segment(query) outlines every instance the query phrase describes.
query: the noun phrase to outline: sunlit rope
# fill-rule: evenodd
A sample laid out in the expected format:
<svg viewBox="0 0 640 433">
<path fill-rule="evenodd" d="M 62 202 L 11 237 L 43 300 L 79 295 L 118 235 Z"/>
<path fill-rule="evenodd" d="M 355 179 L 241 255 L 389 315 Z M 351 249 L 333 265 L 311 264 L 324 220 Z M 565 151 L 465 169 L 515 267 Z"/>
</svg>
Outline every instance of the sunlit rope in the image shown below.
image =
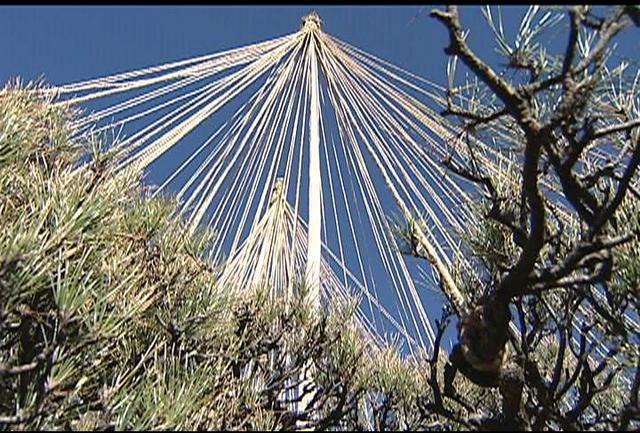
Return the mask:
<svg viewBox="0 0 640 433">
<path fill-rule="evenodd" d="M 449 273 L 455 261 L 470 267 L 460 234 L 476 223 L 471 207 L 473 197 L 465 183 L 449 174 L 441 162 L 449 157 L 461 164 L 469 157 L 460 128 L 447 121 L 408 92 L 413 92 L 443 107 L 442 87 L 318 30 L 303 30 L 279 38 L 226 51 L 47 89 L 58 96 L 59 104 L 104 103 L 102 107 L 78 121 L 79 129 L 96 126 L 98 130 L 135 125 L 129 136 L 115 145 L 126 153 L 120 166 L 145 171 L 177 146 L 184 146 L 200 126 L 235 101 L 241 102 L 231 115 L 166 173 L 154 195 L 174 188 L 191 231 L 206 224 L 216 235 L 210 255 L 215 263 L 224 263 L 219 282 L 240 288 L 265 282 L 282 296 L 293 297 L 294 285 L 304 279 L 313 261 L 320 276 L 319 297 L 323 305 L 355 294 L 365 301 L 357 313 L 358 322 L 376 344 L 385 340 L 389 325 L 404 338 L 410 352 L 431 347 L 435 337 L 425 303 L 435 291 L 421 286 L 442 284 L 456 307 L 461 308 L 466 302 Z M 392 233 L 389 215 L 394 213 L 407 220 L 417 216 L 425 221 L 415 233 L 430 260 L 434 276 L 416 285 L 416 272 L 402 254 Z M 480 163 L 500 180 L 513 160 L 494 147 L 471 136 Z M 509 141 L 508 131 L 495 127 L 498 138 Z M 276 183 L 281 204 L 272 204 Z"/>
</svg>

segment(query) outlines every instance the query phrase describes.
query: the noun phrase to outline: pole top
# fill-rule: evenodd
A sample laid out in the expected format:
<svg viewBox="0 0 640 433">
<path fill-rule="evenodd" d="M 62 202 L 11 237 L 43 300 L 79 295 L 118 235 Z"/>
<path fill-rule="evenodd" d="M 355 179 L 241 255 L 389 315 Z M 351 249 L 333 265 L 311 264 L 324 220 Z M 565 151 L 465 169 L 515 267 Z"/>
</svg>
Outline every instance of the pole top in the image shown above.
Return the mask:
<svg viewBox="0 0 640 433">
<path fill-rule="evenodd" d="M 301 29 L 304 31 L 308 31 L 321 30 L 322 20 L 319 15 L 316 11 L 312 11 L 308 14 L 302 18 L 302 24 Z"/>
<path fill-rule="evenodd" d="M 272 206 L 282 200 L 283 200 L 284 196 L 283 194 L 284 180 L 282 177 L 278 177 L 275 181 L 272 189 L 270 202 L 270 206 Z"/>
</svg>

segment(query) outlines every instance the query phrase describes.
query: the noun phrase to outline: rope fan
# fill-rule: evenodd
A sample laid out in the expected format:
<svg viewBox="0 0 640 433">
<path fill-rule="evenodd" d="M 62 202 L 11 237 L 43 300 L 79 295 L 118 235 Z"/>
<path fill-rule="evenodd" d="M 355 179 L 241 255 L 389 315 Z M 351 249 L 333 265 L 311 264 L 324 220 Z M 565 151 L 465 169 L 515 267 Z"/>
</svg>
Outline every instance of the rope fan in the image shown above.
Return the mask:
<svg viewBox="0 0 640 433">
<path fill-rule="evenodd" d="M 244 288 L 266 284 L 273 289 L 272 297 L 291 297 L 302 284 L 309 300 L 319 311 L 331 303 L 355 296 L 361 300 L 356 319 L 374 345 L 388 341 L 389 335 L 400 336 L 402 348 L 410 353 L 431 349 L 435 338 L 430 318 L 441 305 L 443 294 L 458 311 L 464 311 L 466 301 L 450 272 L 456 262 L 470 267 L 460 235 L 476 224 L 471 207 L 475 196 L 469 185 L 446 170 L 441 161 L 449 158 L 463 164 L 468 155 L 460 142 L 461 131 L 427 106 L 425 100 L 443 106 L 443 88 L 326 33 L 316 12 L 303 17 L 300 30 L 277 38 L 211 54 L 51 88 L 59 104 L 82 104 L 91 110 L 74 125 L 79 132 L 121 129 L 127 134 L 114 145 L 124 154 L 119 166 L 151 174 L 158 186 L 153 195 L 174 192 L 191 231 L 206 226 L 216 234 L 209 253 L 214 264 L 220 264 L 219 284 Z M 429 263 L 408 258 L 398 244 L 390 216 L 405 221 L 425 221 L 414 226 L 413 235 Z M 491 146 L 476 140 L 479 151 L 475 156 L 494 176 L 502 176 L 501 165 L 514 163 Z"/>
</svg>

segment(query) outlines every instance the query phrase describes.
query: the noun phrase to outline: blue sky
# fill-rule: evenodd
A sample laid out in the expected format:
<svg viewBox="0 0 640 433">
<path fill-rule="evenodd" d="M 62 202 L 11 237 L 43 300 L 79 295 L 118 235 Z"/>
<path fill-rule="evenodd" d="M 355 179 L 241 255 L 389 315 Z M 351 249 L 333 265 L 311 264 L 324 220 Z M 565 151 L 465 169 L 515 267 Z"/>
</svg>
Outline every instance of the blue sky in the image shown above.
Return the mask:
<svg viewBox="0 0 640 433">
<path fill-rule="evenodd" d="M 17 75 L 27 81 L 42 76 L 51 84 L 64 84 L 242 46 L 293 32 L 299 28 L 301 18 L 314 8 L 323 18 L 325 31 L 355 46 L 436 82 L 445 83 L 446 58 L 442 52 L 448 40 L 444 27 L 428 16 L 431 6 L 406 5 L 400 6 L 304 6 L 0 6 L 0 84 Z M 478 6 L 461 7 L 462 24 L 471 30 L 469 39 L 474 47 L 493 64 L 498 60 L 494 52 L 495 44 Z M 513 35 L 527 6 L 503 6 L 506 34 Z M 634 30 L 627 30 L 621 37 L 620 52 L 635 60 L 640 49 L 640 38 L 634 37 Z M 562 50 L 567 33 L 549 35 L 545 41 Z"/>
<path fill-rule="evenodd" d="M 43 76 L 51 84 L 70 83 L 220 51 L 270 39 L 296 31 L 300 25 L 300 18 L 313 9 L 320 14 L 324 22 L 324 31 L 370 53 L 433 81 L 444 84 L 447 59 L 442 52 L 448 41 L 444 27 L 428 16 L 430 6 L 304 6 L 187 6 L 133 6 L 60 6 L 0 7 L 0 83 L 17 76 L 27 81 Z M 462 8 L 462 23 L 471 29 L 470 39 L 473 47 L 477 49 L 493 64 L 496 60 L 492 35 L 486 25 L 478 7 Z M 506 34 L 514 34 L 526 7 L 503 7 Z M 624 52 L 635 58 L 640 45 L 631 32 L 626 32 Z M 548 43 L 561 49 L 566 34 L 551 34 Z M 438 317 L 439 303 L 435 300 L 429 304 L 429 311 Z"/>
<path fill-rule="evenodd" d="M 0 8 L 0 52 L 5 53 L 0 59 L 0 81 L 19 75 L 28 80 L 43 74 L 49 82 L 60 84 L 214 52 L 272 38 L 298 30 L 301 18 L 314 8 L 323 18 L 325 31 L 358 47 L 438 82 L 443 82 L 445 59 L 442 50 L 446 42 L 446 33 L 443 27 L 427 16 L 431 7 L 413 6 L 375 6 L 349 7 L 320 5 L 316 6 L 190 6 L 186 7 L 172 6 L 37 6 Z M 478 41 L 491 37 L 478 23 L 480 16 L 478 8 L 462 11 L 467 23 L 477 28 Z M 507 7 L 504 12 L 507 20 L 522 13 L 523 7 L 513 8 Z"/>
</svg>

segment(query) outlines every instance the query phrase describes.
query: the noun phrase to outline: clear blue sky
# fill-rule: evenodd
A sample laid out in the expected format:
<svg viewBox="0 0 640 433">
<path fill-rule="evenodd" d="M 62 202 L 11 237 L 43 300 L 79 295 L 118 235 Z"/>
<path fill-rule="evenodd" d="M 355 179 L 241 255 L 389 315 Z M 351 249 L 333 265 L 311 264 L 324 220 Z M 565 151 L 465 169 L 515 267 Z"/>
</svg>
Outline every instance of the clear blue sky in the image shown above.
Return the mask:
<svg viewBox="0 0 640 433">
<path fill-rule="evenodd" d="M 447 36 L 443 26 L 427 15 L 432 6 L 320 6 L 1 6 L 0 7 L 0 84 L 17 75 L 27 81 L 42 76 L 51 84 L 64 84 L 219 51 L 269 39 L 295 31 L 299 28 L 301 18 L 314 8 L 323 18 L 326 32 L 377 56 L 434 81 L 444 84 L 446 59 L 442 51 L 447 42 Z M 462 24 L 471 29 L 469 39 L 474 47 L 492 62 L 496 61 L 494 39 L 477 6 L 461 8 Z M 628 30 L 621 37 L 620 53 L 637 61 L 640 43 L 636 30 Z M 507 35 L 514 35 L 520 19 L 526 10 L 526 6 L 506 6 L 502 8 Z M 556 49 L 563 49 L 566 33 L 550 35 L 549 41 Z"/>
<path fill-rule="evenodd" d="M 443 27 L 427 16 L 431 7 L 411 6 L 369 6 L 365 7 L 319 6 L 186 6 L 52 6 L 0 7 L 0 81 L 19 75 L 27 80 L 44 74 L 49 82 L 59 84 L 91 78 L 241 46 L 296 31 L 299 27 L 301 17 L 314 8 L 323 18 L 325 31 L 362 49 L 433 80 L 443 82 L 445 59 L 442 50 L 446 42 L 446 33 Z M 464 11 L 467 23 L 475 26 L 480 16 L 478 9 Z M 483 39 L 489 37 L 487 30 L 477 26 Z M 511 8 L 506 8 L 507 17 L 514 15 Z"/>
<path fill-rule="evenodd" d="M 411 6 L 237 6 L 133 6 L 60 6 L 0 7 L 0 84 L 18 75 L 27 81 L 43 76 L 50 84 L 64 84 L 220 51 L 269 39 L 296 31 L 299 27 L 301 18 L 314 8 L 324 20 L 324 31 L 368 52 L 431 80 L 444 84 L 447 58 L 442 54 L 448 38 L 444 27 L 428 16 L 431 7 Z M 471 29 L 470 41 L 491 62 L 496 62 L 493 38 L 477 6 L 462 9 L 463 24 Z M 513 36 L 526 7 L 503 7 L 506 33 Z M 629 31 L 623 38 L 622 53 L 636 59 L 640 48 L 637 32 Z M 550 43 L 560 50 L 565 42 L 565 33 L 550 37 Z M 435 317 L 440 316 L 437 300 L 427 308 Z"/>
</svg>

